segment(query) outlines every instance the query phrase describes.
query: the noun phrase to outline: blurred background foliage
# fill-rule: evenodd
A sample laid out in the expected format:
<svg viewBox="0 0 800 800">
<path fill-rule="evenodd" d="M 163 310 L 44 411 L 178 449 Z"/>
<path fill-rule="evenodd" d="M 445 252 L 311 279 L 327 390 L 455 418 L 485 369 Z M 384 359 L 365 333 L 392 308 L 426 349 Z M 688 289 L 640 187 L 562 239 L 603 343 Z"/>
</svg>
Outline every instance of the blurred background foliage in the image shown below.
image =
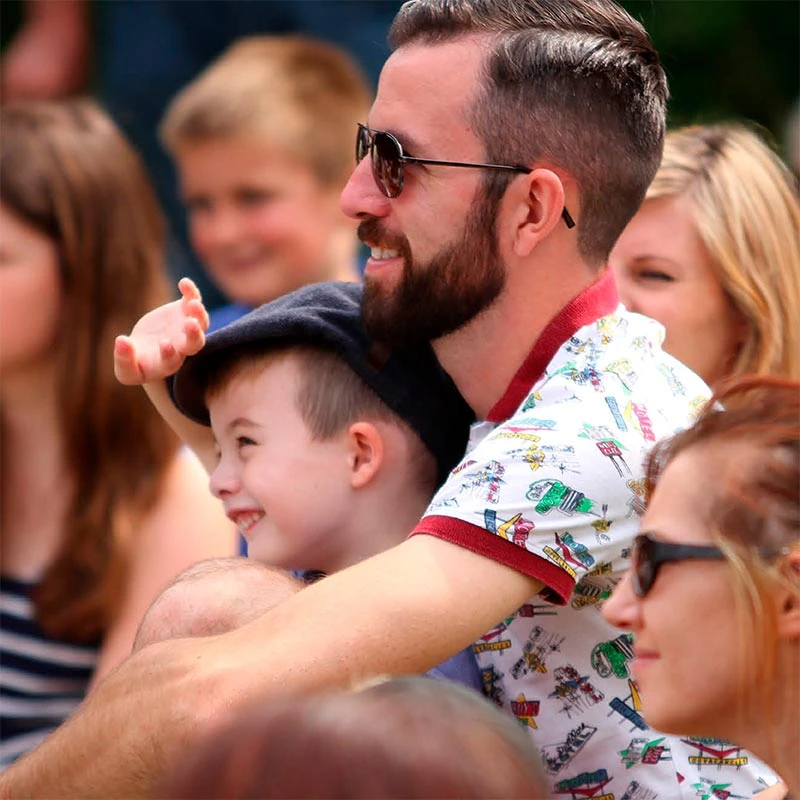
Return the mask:
<svg viewBox="0 0 800 800">
<path fill-rule="evenodd" d="M 641 20 L 653 38 L 669 77 L 672 95 L 670 126 L 724 119 L 751 120 L 767 128 L 783 149 L 786 145 L 788 121 L 800 98 L 800 0 L 619 0 L 635 17 Z M 0 0 L 0 40 L 4 45 L 13 36 L 20 19 L 20 0 Z M 300 0 L 228 0 L 232 2 L 304 2 Z M 180 2 L 183 0 L 140 0 L 144 3 Z M 96 7 L 116 0 L 95 0 Z M 94 64 L 95 70 L 102 69 L 101 56 Z"/>
<path fill-rule="evenodd" d="M 800 0 L 621 0 L 621 4 L 647 28 L 660 54 L 669 79 L 671 95 L 669 125 L 675 127 L 690 123 L 735 119 L 753 121 L 767 128 L 785 152 L 789 120 L 800 99 Z"/>
</svg>

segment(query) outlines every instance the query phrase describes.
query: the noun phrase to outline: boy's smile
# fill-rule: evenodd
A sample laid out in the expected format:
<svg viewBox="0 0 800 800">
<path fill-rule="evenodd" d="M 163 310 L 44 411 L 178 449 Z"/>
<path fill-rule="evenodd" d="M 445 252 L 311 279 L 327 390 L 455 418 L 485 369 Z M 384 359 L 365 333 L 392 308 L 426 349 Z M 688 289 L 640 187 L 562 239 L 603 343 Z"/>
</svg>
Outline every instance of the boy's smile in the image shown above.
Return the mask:
<svg viewBox="0 0 800 800">
<path fill-rule="evenodd" d="M 217 466 L 210 478 L 210 488 L 223 502 L 227 513 L 247 539 L 251 556 L 265 563 L 287 569 L 317 569 L 331 572 L 339 567 L 349 542 L 342 532 L 347 531 L 352 509 L 347 452 L 344 435 L 323 441 L 314 439 L 297 407 L 296 399 L 301 375 L 296 356 L 288 352 L 262 357 L 230 378 L 223 388 L 210 394 L 207 401 L 219 455 Z"/>
</svg>

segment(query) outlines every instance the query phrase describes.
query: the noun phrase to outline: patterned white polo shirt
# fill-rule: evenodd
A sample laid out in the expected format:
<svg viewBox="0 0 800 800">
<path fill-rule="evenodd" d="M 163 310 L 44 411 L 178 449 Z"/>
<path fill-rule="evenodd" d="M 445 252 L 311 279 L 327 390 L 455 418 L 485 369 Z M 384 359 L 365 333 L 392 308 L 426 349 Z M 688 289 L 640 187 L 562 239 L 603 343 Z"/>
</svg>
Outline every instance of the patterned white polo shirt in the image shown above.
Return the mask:
<svg viewBox="0 0 800 800">
<path fill-rule="evenodd" d="M 632 637 L 607 624 L 598 609 L 628 565 L 627 555 L 643 509 L 643 458 L 655 440 L 690 425 L 710 394 L 707 386 L 693 373 L 661 350 L 662 326 L 619 306 L 612 276 L 608 273 L 569 305 L 548 326 L 487 421 L 476 426 L 469 453 L 434 498 L 414 533 L 432 533 L 543 581 L 545 589 L 474 644 L 486 693 L 526 725 L 551 778 L 553 797 L 625 800 L 749 797 L 777 779 L 771 771 L 745 751 L 723 741 L 665 736 L 649 728 L 641 715 L 638 691 L 629 669 Z"/>
</svg>

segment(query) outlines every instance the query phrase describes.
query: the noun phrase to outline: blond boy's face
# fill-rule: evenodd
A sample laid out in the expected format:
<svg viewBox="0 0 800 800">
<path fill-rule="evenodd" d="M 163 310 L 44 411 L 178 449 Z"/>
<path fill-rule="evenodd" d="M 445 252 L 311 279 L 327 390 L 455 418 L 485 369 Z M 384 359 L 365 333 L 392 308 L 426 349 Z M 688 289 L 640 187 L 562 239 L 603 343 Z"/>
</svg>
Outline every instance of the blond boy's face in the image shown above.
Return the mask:
<svg viewBox="0 0 800 800">
<path fill-rule="evenodd" d="M 237 138 L 182 145 L 176 155 L 182 198 L 186 207 L 191 242 L 210 277 L 230 300 L 249 306 L 257 306 L 311 282 L 341 278 L 342 237 L 354 239 L 354 226 L 348 222 L 338 207 L 338 190 L 323 186 L 309 168 L 283 151 L 246 138 Z"/>
<path fill-rule="evenodd" d="M 331 572 L 349 565 L 351 545 L 348 538 L 354 512 L 346 431 L 330 440 L 314 440 L 296 405 L 296 395 L 301 375 L 296 358 L 289 354 L 277 354 L 252 369 L 235 374 L 224 387 L 206 398 L 219 455 L 218 463 L 210 479 L 210 490 L 223 501 L 226 512 L 247 540 L 250 556 L 264 563 L 287 569 L 315 569 Z"/>
</svg>

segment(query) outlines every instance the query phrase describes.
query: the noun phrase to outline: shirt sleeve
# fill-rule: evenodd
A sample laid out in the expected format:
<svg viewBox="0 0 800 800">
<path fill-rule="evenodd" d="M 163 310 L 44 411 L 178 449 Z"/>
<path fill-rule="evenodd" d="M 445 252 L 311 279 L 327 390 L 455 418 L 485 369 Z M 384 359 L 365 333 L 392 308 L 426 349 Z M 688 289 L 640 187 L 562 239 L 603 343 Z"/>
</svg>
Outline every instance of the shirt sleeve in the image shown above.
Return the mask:
<svg viewBox="0 0 800 800">
<path fill-rule="evenodd" d="M 423 533 L 443 538 L 515 569 L 544 583 L 542 598 L 558 604 L 566 604 L 577 581 L 588 572 L 611 569 L 610 563 L 627 555 L 619 551 L 620 536 L 629 541 L 639 523 L 635 512 L 642 488 L 635 475 L 639 474 L 643 451 L 641 442 L 597 423 L 614 423 L 608 404 L 599 395 L 595 404 L 561 402 L 550 402 L 534 413 L 519 412 L 485 436 L 439 490 L 412 535 Z"/>
</svg>

